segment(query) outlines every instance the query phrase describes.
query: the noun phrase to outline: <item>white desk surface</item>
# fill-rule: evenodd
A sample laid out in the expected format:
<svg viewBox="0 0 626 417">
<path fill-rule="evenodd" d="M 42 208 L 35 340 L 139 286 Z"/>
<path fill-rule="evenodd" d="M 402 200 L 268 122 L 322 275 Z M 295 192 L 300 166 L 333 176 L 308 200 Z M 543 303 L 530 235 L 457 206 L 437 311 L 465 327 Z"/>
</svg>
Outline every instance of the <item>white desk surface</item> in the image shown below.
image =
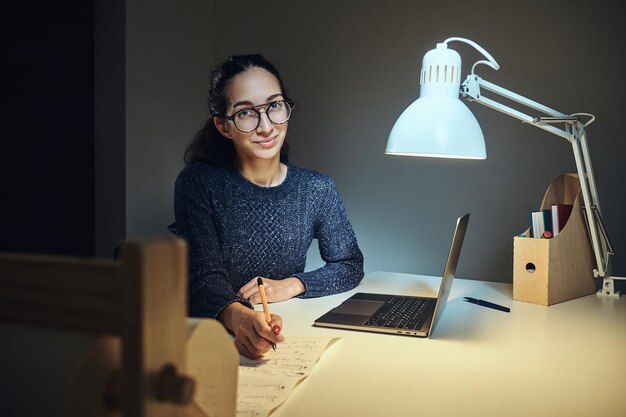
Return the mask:
<svg viewBox="0 0 626 417">
<path fill-rule="evenodd" d="M 371 292 L 435 296 L 441 278 L 383 272 L 367 275 L 354 291 L 316 299 L 296 299 L 270 305 L 270 310 L 283 316 L 285 336 L 328 336 L 342 338 L 324 353 L 310 376 L 294 389 L 287 401 L 273 413 L 272 417 L 307 416 L 499 416 L 626 416 L 626 298 L 615 300 L 598 298 L 594 295 L 547 307 L 512 301 L 512 284 L 455 279 L 450 299 L 431 339 L 312 327 L 313 320 L 356 292 Z M 511 307 L 511 314 L 463 302 L 462 296 L 471 296 Z"/>
</svg>

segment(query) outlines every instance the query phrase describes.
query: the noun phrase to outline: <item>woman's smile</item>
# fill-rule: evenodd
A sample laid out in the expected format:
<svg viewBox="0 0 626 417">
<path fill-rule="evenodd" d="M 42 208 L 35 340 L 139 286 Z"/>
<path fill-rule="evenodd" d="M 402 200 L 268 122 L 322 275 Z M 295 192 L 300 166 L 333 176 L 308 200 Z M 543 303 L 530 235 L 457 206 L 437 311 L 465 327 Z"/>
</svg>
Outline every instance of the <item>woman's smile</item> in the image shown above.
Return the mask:
<svg viewBox="0 0 626 417">
<path fill-rule="evenodd" d="M 253 142 L 261 147 L 266 148 L 270 148 L 274 146 L 276 144 L 276 140 L 278 135 L 276 135 L 270 138 L 265 138 L 258 140 L 253 141 Z"/>
</svg>

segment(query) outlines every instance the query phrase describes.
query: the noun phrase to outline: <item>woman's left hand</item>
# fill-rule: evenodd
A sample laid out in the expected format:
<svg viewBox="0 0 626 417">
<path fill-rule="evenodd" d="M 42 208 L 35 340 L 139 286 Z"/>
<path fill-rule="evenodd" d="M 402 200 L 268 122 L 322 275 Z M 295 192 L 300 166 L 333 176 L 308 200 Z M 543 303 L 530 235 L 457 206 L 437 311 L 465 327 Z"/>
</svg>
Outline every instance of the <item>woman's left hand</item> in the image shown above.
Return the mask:
<svg viewBox="0 0 626 417">
<path fill-rule="evenodd" d="M 268 302 L 276 302 L 288 300 L 304 292 L 304 286 L 301 280 L 296 277 L 292 277 L 280 280 L 276 280 L 262 277 L 266 296 Z M 248 300 L 253 304 L 261 304 L 261 299 L 257 283 L 257 276 L 243 286 L 240 289 L 237 294 L 240 297 Z"/>
</svg>

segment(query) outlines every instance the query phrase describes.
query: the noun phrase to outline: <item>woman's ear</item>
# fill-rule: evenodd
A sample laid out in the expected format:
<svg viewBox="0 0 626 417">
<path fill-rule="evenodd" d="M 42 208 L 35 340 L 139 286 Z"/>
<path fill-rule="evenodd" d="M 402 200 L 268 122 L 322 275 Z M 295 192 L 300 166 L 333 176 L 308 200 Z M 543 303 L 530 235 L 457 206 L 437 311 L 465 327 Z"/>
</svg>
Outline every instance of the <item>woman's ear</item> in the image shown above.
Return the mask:
<svg viewBox="0 0 626 417">
<path fill-rule="evenodd" d="M 225 120 L 225 119 L 218 117 L 213 117 L 213 120 L 214 124 L 219 132 L 225 137 L 232 140 L 232 136 L 228 130 L 228 126 Z"/>
</svg>

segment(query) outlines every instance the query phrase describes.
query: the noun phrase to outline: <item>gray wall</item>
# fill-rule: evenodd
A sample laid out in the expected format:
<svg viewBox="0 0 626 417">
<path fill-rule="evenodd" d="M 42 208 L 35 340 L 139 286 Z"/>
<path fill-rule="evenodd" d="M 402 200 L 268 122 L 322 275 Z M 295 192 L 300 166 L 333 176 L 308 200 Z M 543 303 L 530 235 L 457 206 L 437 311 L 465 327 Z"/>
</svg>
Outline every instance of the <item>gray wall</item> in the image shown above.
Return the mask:
<svg viewBox="0 0 626 417">
<path fill-rule="evenodd" d="M 199 0 L 179 2 L 172 0 L 96 0 L 96 179 L 95 188 L 96 210 L 96 256 L 111 257 L 115 246 L 125 238 L 169 233 L 165 227 L 173 220 L 172 206 L 174 179 L 183 166 L 182 155 L 189 140 L 202 125 L 207 117 L 205 102 L 208 83 L 207 71 L 214 64 L 214 1 Z"/>
<path fill-rule="evenodd" d="M 187 142 L 202 125 L 206 118 L 205 102 L 208 83 L 207 71 L 213 62 L 213 2 L 202 0 L 184 1 L 162 0 L 126 0 L 126 61 L 126 136 L 126 227 L 128 236 L 168 233 L 165 228 L 171 221 L 173 191 L 175 176 L 182 167 L 182 155 Z"/>
<path fill-rule="evenodd" d="M 512 237 L 528 228 L 528 211 L 538 208 L 548 184 L 561 173 L 576 171 L 570 145 L 563 140 L 494 111 L 470 104 L 485 133 L 488 157 L 486 161 L 431 160 L 383 155 L 387 136 L 398 115 L 418 96 L 418 71 L 424 53 L 449 36 L 471 38 L 490 52 L 502 66 L 499 72 L 483 67 L 478 72 L 486 79 L 566 113 L 591 112 L 598 118 L 589 130 L 590 149 L 606 224 L 618 254 L 613 265 L 616 275 L 626 275 L 626 221 L 622 215 L 626 194 L 620 180 L 626 176 L 620 107 L 626 88 L 622 78 L 626 38 L 621 27 L 625 15 L 608 2 L 556 1 L 509 2 L 446 0 L 435 2 L 361 0 L 352 2 L 214 1 L 215 18 L 207 20 L 208 30 L 197 17 L 181 16 L 177 6 L 168 11 L 139 10 L 142 2 L 134 2 L 128 13 L 134 22 L 127 44 L 127 153 L 127 235 L 159 233 L 172 218 L 172 186 L 183 149 L 204 118 L 205 77 L 211 62 L 234 53 L 260 52 L 276 63 L 299 110 L 290 123 L 291 158 L 294 163 L 332 176 L 338 185 L 366 259 L 366 271 L 383 270 L 440 275 L 456 216 L 471 211 L 472 217 L 458 273 L 462 277 L 510 282 L 512 278 Z M 463 59 L 464 74 L 480 55 L 464 44 L 455 44 Z M 309 268 L 319 263 L 319 258 L 312 256 Z"/>
</svg>

